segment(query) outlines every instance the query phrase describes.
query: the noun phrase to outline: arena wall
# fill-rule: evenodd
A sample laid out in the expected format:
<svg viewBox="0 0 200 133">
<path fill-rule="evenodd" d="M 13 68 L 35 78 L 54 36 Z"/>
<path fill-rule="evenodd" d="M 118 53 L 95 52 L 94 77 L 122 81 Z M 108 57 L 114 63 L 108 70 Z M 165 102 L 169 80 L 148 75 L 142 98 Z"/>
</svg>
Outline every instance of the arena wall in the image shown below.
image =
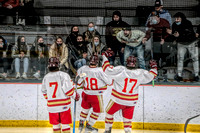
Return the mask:
<svg viewBox="0 0 200 133">
<path fill-rule="evenodd" d="M 169 85 L 157 85 L 153 87 L 150 85 L 141 85 L 139 93 L 139 100 L 137 105 L 135 109 L 133 120 L 133 128 L 142 129 L 150 129 L 183 130 L 185 121 L 190 117 L 200 114 L 200 95 L 199 97 L 200 87 L 198 86 L 187 86 L 179 85 L 181 86 Z M 43 127 L 50 126 L 48 123 L 48 114 L 46 106 L 46 101 L 43 97 L 41 91 L 41 84 L 39 83 L 32 84 L 26 83 L 1 83 L 0 86 L 1 91 L 0 96 L 0 126 L 39 126 Z M 123 128 L 121 111 L 115 114 L 114 118 L 115 124 L 114 122 L 113 128 Z M 199 131 L 200 127 L 200 117 L 191 121 L 190 124 L 189 129 L 193 131 Z M 105 116 L 103 112 L 100 116 L 95 126 L 99 128 L 104 128 L 104 118 Z M 110 86 L 105 94 L 104 92 L 104 107 L 106 107 L 110 97 L 111 88 Z M 76 119 L 78 124 L 79 116 L 81 109 L 81 98 L 77 103 Z M 72 99 L 72 101 L 71 107 L 73 112 L 74 103 Z M 82 90 L 77 90 L 81 94 Z"/>
</svg>

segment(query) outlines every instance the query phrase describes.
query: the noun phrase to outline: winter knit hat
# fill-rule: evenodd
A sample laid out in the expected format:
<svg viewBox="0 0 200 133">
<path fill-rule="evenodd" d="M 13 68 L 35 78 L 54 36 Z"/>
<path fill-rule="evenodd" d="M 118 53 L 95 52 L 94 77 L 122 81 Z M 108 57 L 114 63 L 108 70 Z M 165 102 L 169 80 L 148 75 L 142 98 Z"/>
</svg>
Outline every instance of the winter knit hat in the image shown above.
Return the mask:
<svg viewBox="0 0 200 133">
<path fill-rule="evenodd" d="M 120 17 L 121 19 L 121 13 L 118 11 L 114 11 L 112 16 L 116 15 Z"/>
</svg>

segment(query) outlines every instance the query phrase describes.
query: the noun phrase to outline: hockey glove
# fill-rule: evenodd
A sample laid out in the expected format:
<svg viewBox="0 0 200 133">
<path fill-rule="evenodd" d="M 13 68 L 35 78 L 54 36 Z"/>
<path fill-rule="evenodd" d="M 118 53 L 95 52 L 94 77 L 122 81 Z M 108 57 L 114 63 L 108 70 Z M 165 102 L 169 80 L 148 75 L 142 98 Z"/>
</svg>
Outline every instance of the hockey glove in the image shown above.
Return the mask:
<svg viewBox="0 0 200 133">
<path fill-rule="evenodd" d="M 153 69 L 157 69 L 157 65 L 156 61 L 152 59 L 152 60 L 149 61 L 150 68 Z"/>
<path fill-rule="evenodd" d="M 74 100 L 77 101 L 80 99 L 80 95 L 76 92 L 76 95 Z"/>
<path fill-rule="evenodd" d="M 111 50 L 107 50 L 101 54 L 104 55 L 108 58 L 114 55 L 114 52 Z"/>
</svg>

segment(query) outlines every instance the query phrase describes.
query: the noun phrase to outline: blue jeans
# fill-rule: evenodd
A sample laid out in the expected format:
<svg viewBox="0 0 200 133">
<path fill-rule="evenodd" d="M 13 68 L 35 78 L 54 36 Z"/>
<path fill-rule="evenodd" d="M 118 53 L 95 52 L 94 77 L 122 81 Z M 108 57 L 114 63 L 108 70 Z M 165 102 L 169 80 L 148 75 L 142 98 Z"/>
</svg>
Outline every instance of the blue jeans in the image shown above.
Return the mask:
<svg viewBox="0 0 200 133">
<path fill-rule="evenodd" d="M 20 60 L 22 60 L 23 61 L 24 73 L 27 73 L 29 64 L 29 59 L 25 57 L 26 58 L 15 58 L 15 71 L 18 72 L 20 71 Z"/>
<path fill-rule="evenodd" d="M 178 70 L 178 75 L 181 76 L 182 76 L 183 66 L 184 62 L 184 58 L 187 51 L 188 51 L 193 62 L 194 73 L 196 77 L 197 75 L 198 77 L 199 71 L 199 63 L 198 54 L 199 56 L 198 48 L 195 42 L 187 45 L 184 45 L 180 43 L 178 43 L 178 52 L 177 56 L 178 62 L 177 60 L 178 64 L 177 62 Z"/>
<path fill-rule="evenodd" d="M 142 69 L 146 69 L 145 64 L 144 56 L 144 52 L 143 45 L 141 44 L 135 47 L 132 47 L 127 45 L 125 46 L 124 57 L 124 63 L 126 66 L 126 59 L 131 55 L 135 54 L 136 51 L 137 58 L 139 61 L 139 67 Z"/>
<path fill-rule="evenodd" d="M 78 69 L 83 66 L 86 65 L 86 59 L 82 58 L 84 59 L 80 59 L 74 62 L 75 67 Z"/>
</svg>

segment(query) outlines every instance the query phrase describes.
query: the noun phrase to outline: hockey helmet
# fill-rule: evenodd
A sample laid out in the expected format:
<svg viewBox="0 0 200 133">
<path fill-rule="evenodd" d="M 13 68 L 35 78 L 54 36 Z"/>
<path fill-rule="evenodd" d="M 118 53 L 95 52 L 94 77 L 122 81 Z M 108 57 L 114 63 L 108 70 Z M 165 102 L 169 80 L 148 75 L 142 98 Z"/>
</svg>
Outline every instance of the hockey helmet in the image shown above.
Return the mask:
<svg viewBox="0 0 200 133">
<path fill-rule="evenodd" d="M 49 61 L 48 68 L 53 68 L 51 67 L 57 68 L 55 67 L 59 68 L 60 62 L 58 58 L 56 57 L 52 57 L 48 59 L 50 60 Z"/>
<path fill-rule="evenodd" d="M 99 59 L 97 55 L 94 55 L 90 57 L 90 60 L 89 65 L 97 65 L 99 63 Z"/>
<path fill-rule="evenodd" d="M 135 68 L 136 66 L 136 61 L 137 61 L 136 57 L 132 56 L 130 56 L 127 58 L 127 62 L 126 66 L 130 68 Z"/>
</svg>

